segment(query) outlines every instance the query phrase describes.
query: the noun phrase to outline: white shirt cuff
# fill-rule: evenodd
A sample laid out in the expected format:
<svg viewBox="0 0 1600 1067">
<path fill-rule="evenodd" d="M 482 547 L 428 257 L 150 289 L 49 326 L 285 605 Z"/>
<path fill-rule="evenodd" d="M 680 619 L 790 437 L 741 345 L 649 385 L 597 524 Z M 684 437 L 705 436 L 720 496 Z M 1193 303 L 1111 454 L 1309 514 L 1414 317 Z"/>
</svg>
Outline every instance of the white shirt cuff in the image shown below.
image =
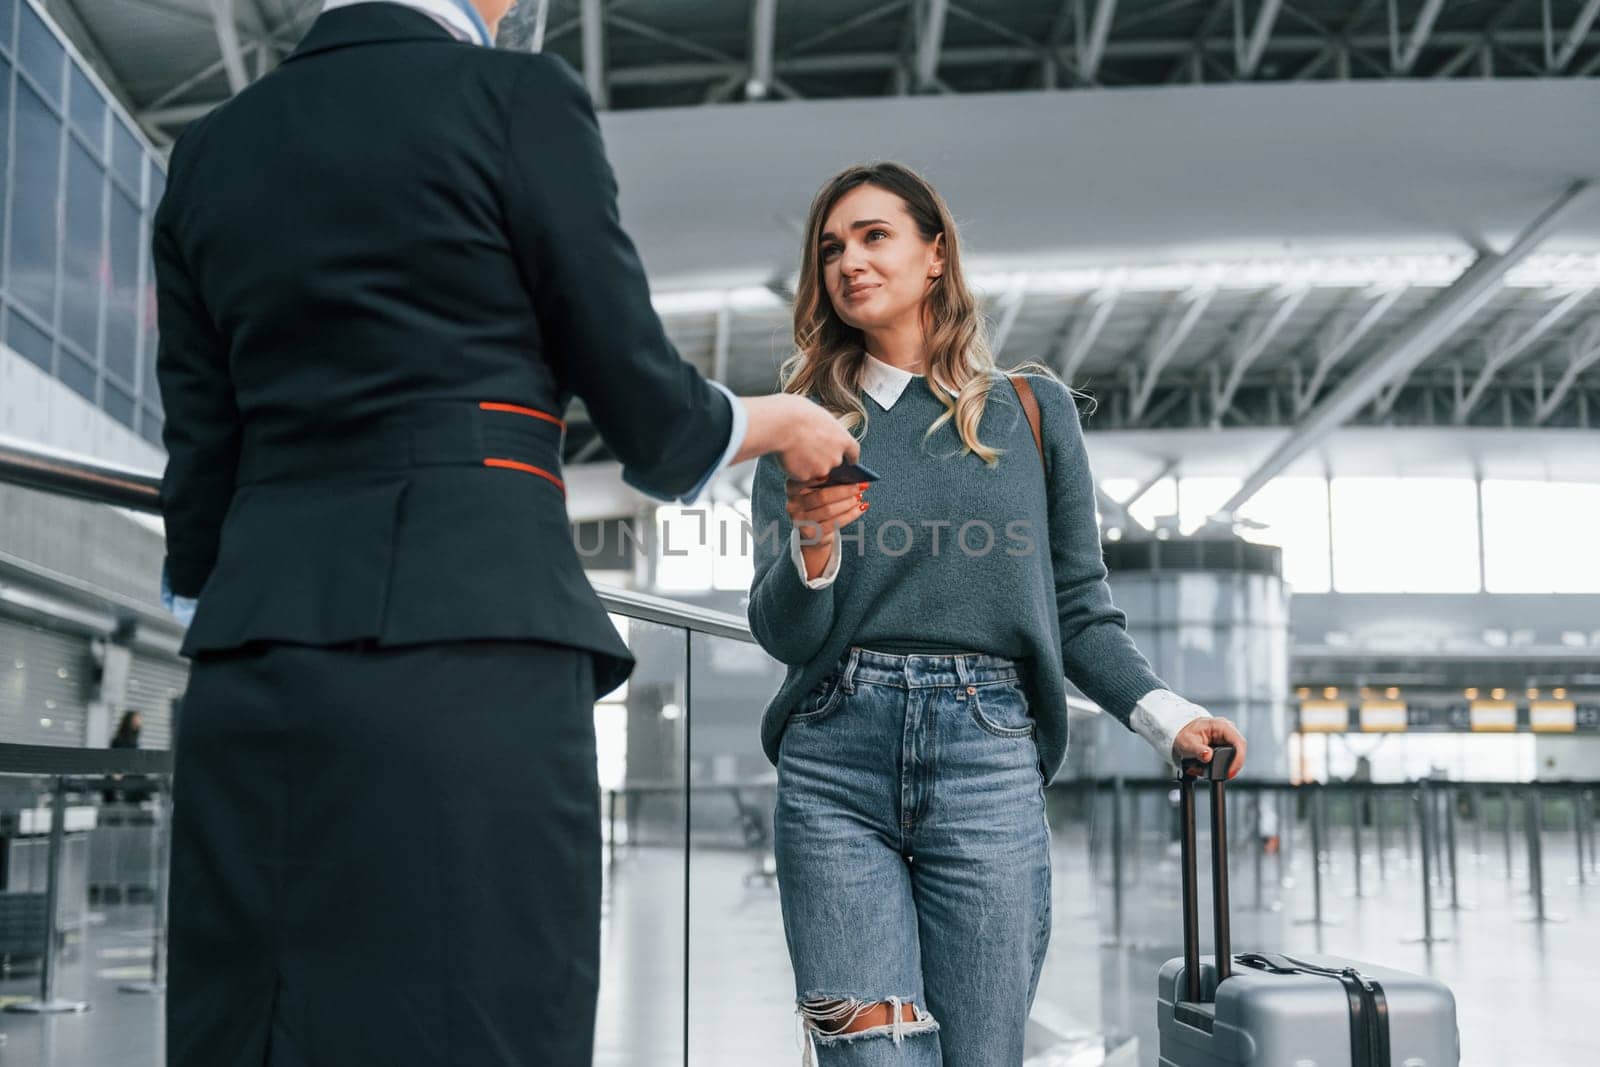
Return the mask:
<svg viewBox="0 0 1600 1067">
<path fill-rule="evenodd" d="M 1168 764 L 1174 764 L 1173 744 L 1176 736 L 1181 729 L 1196 718 L 1210 717 L 1210 713 L 1203 708 L 1181 697 L 1169 690 L 1157 689 L 1148 693 L 1138 701 L 1130 717 L 1130 725 Z"/>
<path fill-rule="evenodd" d="M 791 556 L 797 568 L 801 581 L 808 589 L 819 590 L 827 588 L 833 583 L 840 570 L 841 554 L 838 537 L 834 538 L 829 559 L 822 572 L 814 579 L 807 577 L 807 568 L 802 549 L 800 529 L 796 528 L 791 531 L 790 545 Z"/>
</svg>

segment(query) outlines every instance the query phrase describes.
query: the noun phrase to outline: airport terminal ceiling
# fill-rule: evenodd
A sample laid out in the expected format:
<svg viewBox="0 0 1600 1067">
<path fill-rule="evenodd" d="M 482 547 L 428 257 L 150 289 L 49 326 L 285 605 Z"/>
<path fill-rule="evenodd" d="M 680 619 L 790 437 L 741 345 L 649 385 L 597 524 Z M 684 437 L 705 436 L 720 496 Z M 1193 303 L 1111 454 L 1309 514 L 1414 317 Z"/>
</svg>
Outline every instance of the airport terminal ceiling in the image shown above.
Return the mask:
<svg viewBox="0 0 1600 1067">
<path fill-rule="evenodd" d="M 1242 476 L 1316 460 L 1331 469 L 1384 458 L 1345 435 L 1314 453 L 1332 426 L 1418 426 L 1423 454 L 1447 453 L 1456 463 L 1592 469 L 1585 433 L 1600 411 L 1600 188 L 1578 184 L 1600 176 L 1600 0 L 1552 2 L 1105 0 L 921 0 L 867 5 L 826 0 L 523 0 L 502 33 L 502 47 L 529 47 L 534 36 L 581 71 L 598 101 L 622 187 L 624 219 L 641 246 L 668 329 L 686 357 L 742 392 L 766 389 L 788 347 L 787 308 L 805 203 L 825 175 L 856 158 L 902 158 L 932 176 L 959 217 L 1002 364 L 1042 358 L 1100 400 L 1090 427 L 1118 473 L 1134 476 L 1178 442 L 1209 441 L 1207 461 Z M 320 0 L 50 0 L 45 6 L 158 144 L 282 60 L 320 9 Z M 606 458 L 579 411 L 568 443 L 569 463 Z"/>
</svg>

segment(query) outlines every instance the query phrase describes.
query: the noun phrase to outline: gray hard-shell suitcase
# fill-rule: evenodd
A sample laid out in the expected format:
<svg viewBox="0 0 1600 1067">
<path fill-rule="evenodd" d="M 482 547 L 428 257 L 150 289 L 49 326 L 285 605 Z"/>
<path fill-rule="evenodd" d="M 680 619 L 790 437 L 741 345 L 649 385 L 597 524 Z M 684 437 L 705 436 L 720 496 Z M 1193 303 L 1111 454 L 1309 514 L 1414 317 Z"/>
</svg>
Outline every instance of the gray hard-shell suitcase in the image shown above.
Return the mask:
<svg viewBox="0 0 1600 1067">
<path fill-rule="evenodd" d="M 1434 979 L 1324 955 L 1230 954 L 1224 784 L 1233 749 L 1218 745 L 1209 766 L 1186 760 L 1181 777 L 1184 956 L 1166 961 L 1158 977 L 1159 1065 L 1170 1067 L 1456 1067 L 1460 1054 L 1454 1000 L 1448 987 Z M 1206 773 L 1211 784 L 1211 833 L 1217 963 L 1201 966 L 1199 959 L 1194 776 Z"/>
</svg>

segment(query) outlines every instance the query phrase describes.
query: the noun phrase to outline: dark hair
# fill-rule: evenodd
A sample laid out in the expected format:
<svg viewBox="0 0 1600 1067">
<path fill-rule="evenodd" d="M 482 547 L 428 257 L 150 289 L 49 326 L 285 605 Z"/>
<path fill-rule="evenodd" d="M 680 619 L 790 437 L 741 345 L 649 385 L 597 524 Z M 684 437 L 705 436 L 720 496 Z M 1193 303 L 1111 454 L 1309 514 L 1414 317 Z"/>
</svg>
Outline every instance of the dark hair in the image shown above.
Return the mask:
<svg viewBox="0 0 1600 1067">
<path fill-rule="evenodd" d="M 120 739 L 129 739 L 136 738 L 140 728 L 134 721 L 141 713 L 137 710 L 125 710 L 121 717 L 115 736 Z"/>
</svg>

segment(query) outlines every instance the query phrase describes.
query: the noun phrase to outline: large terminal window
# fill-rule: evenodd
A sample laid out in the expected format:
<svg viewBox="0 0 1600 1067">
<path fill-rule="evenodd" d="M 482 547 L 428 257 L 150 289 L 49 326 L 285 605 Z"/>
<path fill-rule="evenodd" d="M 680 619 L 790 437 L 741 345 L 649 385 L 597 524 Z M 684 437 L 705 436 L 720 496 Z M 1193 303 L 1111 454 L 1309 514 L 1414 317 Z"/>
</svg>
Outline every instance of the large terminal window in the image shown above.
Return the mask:
<svg viewBox="0 0 1600 1067">
<path fill-rule="evenodd" d="M 35 0 L 0 0 L 0 341 L 147 440 L 160 445 L 161 413 L 154 371 L 156 344 L 155 304 L 148 249 L 152 216 L 162 191 L 161 159 L 126 113 L 65 42 Z"/>
</svg>

